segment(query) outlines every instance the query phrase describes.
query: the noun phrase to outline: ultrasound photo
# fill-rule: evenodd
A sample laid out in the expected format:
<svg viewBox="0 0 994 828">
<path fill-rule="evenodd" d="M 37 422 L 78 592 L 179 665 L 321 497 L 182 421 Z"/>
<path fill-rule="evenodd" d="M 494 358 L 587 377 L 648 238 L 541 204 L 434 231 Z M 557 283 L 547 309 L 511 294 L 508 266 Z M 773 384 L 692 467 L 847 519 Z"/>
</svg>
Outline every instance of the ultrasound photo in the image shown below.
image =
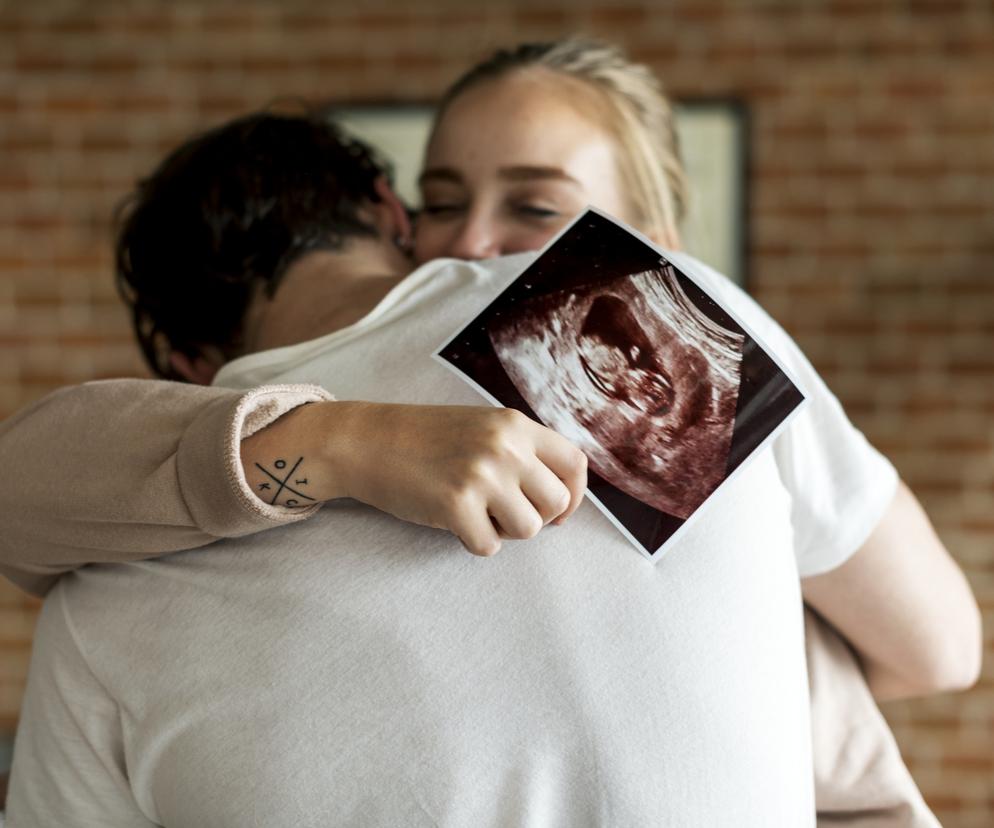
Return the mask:
<svg viewBox="0 0 994 828">
<path fill-rule="evenodd" d="M 618 489 L 664 512 L 687 519 L 724 478 L 734 424 L 743 336 L 721 328 L 695 309 L 680 287 L 671 264 L 579 290 L 562 291 L 520 303 L 517 314 L 497 320 L 488 329 L 499 363 L 540 421 L 567 437 L 587 454 L 590 467 Z"/>
<path fill-rule="evenodd" d="M 589 497 L 646 557 L 655 560 L 721 484 L 798 409 L 804 398 L 794 383 L 733 315 L 654 247 L 607 216 L 592 210 L 580 216 L 496 299 L 435 355 L 497 404 L 516 408 L 571 440 L 589 457 Z"/>
</svg>

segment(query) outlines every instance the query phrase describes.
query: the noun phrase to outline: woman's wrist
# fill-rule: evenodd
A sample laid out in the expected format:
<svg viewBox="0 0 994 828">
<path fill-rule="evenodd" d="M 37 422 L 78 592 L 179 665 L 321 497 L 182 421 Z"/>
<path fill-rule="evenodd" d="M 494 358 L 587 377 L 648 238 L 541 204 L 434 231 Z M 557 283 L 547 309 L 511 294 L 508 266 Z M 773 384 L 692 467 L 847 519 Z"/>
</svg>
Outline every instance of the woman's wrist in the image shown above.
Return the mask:
<svg viewBox="0 0 994 828">
<path fill-rule="evenodd" d="M 246 481 L 257 498 L 268 504 L 299 508 L 347 495 L 341 454 L 353 440 L 347 433 L 355 419 L 354 403 L 333 401 L 308 403 L 291 410 L 241 443 L 241 458 Z"/>
</svg>

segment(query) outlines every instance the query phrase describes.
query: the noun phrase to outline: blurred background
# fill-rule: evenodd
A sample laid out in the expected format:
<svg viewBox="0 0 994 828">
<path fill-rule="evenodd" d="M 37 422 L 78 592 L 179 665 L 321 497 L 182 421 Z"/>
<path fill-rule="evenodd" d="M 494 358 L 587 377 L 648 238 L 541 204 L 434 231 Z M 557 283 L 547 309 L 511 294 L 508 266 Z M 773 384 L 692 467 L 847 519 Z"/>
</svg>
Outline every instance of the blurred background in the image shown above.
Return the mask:
<svg viewBox="0 0 994 828">
<path fill-rule="evenodd" d="M 465 3 L 454 0 L 346 2 L 80 2 L 0 0 L 0 418 L 62 385 L 103 377 L 145 374 L 113 288 L 110 255 L 112 209 L 138 177 L 188 133 L 285 96 L 363 106 L 428 105 L 454 77 L 497 45 L 581 33 L 616 41 L 656 70 L 673 97 L 689 106 L 715 100 L 737 112 L 732 170 L 742 189 L 716 208 L 731 214 L 740 237 L 733 237 L 748 290 L 794 335 L 869 439 L 889 456 L 924 503 L 945 543 L 965 570 L 985 612 L 986 660 L 980 685 L 967 692 L 883 706 L 908 764 L 933 809 L 948 828 L 987 828 L 994 823 L 994 4 L 989 0 L 676 0 L 655 3 L 618 0 L 535 0 Z M 0 587 L 0 772 L 6 766 L 23 690 L 37 605 L 4 582 Z"/>
</svg>

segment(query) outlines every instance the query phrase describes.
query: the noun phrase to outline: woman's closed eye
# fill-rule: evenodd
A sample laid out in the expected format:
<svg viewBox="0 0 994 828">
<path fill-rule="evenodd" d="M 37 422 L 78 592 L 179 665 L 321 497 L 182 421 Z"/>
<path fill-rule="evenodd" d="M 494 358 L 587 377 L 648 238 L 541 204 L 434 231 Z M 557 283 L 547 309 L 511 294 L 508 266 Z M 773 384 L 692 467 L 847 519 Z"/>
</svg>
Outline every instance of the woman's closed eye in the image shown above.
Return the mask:
<svg viewBox="0 0 994 828">
<path fill-rule="evenodd" d="M 522 204 L 513 206 L 513 210 L 516 214 L 533 219 L 546 219 L 557 218 L 562 215 L 558 210 L 551 208 L 533 204 Z"/>
</svg>

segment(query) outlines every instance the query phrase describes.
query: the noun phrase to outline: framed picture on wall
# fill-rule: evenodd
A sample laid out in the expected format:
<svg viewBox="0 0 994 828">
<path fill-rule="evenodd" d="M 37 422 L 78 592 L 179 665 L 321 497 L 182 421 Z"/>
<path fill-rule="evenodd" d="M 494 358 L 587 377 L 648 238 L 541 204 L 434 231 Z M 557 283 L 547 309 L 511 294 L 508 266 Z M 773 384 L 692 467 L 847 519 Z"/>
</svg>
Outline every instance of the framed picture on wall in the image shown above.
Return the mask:
<svg viewBox="0 0 994 828">
<path fill-rule="evenodd" d="M 741 284 L 746 285 L 746 177 L 745 172 L 747 127 L 744 107 L 734 101 L 718 100 L 680 101 L 676 106 L 677 128 L 691 193 L 687 219 L 682 228 L 684 246 L 688 252 Z M 398 192 L 410 205 L 419 206 L 417 179 L 433 114 L 430 105 L 362 105 L 334 108 L 329 114 L 356 135 L 376 146 L 393 165 Z"/>
</svg>

